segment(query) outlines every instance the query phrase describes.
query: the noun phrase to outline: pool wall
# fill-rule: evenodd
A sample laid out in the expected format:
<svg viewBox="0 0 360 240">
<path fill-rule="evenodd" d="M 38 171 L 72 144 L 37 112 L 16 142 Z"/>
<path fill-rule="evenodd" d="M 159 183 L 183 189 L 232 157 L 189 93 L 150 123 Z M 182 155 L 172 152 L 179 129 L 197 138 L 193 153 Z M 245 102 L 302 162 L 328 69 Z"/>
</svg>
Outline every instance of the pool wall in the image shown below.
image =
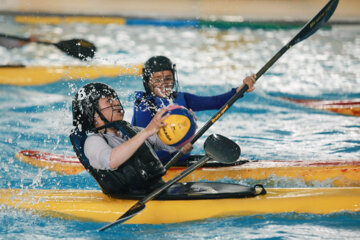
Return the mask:
<svg viewBox="0 0 360 240">
<path fill-rule="evenodd" d="M 1 1 L 0 10 L 0 14 L 28 14 L 45 15 L 49 14 L 98 16 L 117 17 L 121 16 L 128 17 L 186 19 L 200 19 L 209 20 L 220 19 L 228 21 L 305 21 L 312 17 L 327 1 L 325 0 L 183 0 L 179 1 L 173 0 L 154 0 L 150 1 L 144 0 L 79 0 L 75 1 L 71 0 L 54 1 L 42 0 L 7 0 Z M 360 0 L 340 0 L 339 5 L 331 21 L 344 22 L 356 22 L 360 23 Z"/>
</svg>

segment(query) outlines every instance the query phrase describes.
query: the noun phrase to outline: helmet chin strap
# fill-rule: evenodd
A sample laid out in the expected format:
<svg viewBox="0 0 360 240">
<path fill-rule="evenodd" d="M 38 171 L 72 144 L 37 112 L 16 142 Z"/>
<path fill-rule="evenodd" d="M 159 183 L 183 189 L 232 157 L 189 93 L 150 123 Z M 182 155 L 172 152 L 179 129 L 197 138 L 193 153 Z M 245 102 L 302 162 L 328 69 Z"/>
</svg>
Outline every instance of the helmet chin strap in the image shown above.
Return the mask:
<svg viewBox="0 0 360 240">
<path fill-rule="evenodd" d="M 95 108 L 96 114 L 97 112 L 101 120 L 105 122 L 105 126 L 108 124 L 109 123 L 110 123 L 101 112 L 102 111 L 99 111 L 97 107 Z M 105 127 L 105 129 L 104 133 L 105 133 L 107 132 L 107 128 Z M 97 132 L 97 130 L 100 128 L 95 128 Z"/>
<path fill-rule="evenodd" d="M 98 108 L 95 108 L 95 110 L 98 114 L 101 120 L 105 122 L 105 125 L 98 128 L 94 128 L 98 131 L 100 129 L 105 129 L 104 132 L 105 134 L 107 131 L 107 127 L 108 129 L 107 125 L 112 122 L 113 122 L 113 114 L 114 110 L 112 110 L 111 121 L 108 121 L 105 117 L 101 112 L 101 111 L 98 110 Z M 119 110 L 121 109 L 117 110 L 115 111 L 121 111 Z"/>
</svg>

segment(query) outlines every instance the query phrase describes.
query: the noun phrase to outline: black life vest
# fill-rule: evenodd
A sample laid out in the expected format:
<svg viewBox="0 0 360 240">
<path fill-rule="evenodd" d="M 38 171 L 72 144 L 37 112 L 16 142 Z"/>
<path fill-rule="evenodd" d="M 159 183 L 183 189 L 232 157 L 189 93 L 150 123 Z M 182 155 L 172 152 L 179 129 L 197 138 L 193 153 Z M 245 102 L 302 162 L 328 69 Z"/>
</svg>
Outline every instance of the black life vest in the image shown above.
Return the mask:
<svg viewBox="0 0 360 240">
<path fill-rule="evenodd" d="M 80 129 L 76 129 L 71 132 L 70 138 L 74 149 L 80 161 L 88 171 L 92 174 L 104 193 L 109 195 L 125 193 L 134 194 L 148 193 L 160 185 L 164 183 L 161 178 L 166 173 L 165 169 L 148 141 L 145 141 L 133 155 L 133 156 L 115 170 L 101 170 L 93 168 L 90 164 L 84 152 L 84 144 L 87 137 L 86 133 L 79 130 Z M 125 135 L 131 138 L 138 133 L 138 129 L 134 128 L 131 124 L 125 121 L 118 121 L 104 125 L 108 128 L 115 127 Z"/>
</svg>

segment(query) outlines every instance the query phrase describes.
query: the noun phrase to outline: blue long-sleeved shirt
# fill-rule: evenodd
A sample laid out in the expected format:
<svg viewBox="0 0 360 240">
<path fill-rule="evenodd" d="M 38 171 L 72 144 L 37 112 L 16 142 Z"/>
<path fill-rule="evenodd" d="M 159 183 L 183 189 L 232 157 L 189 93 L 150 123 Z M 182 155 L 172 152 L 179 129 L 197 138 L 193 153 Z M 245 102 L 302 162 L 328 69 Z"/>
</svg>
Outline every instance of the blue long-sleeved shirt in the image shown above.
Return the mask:
<svg viewBox="0 0 360 240">
<path fill-rule="evenodd" d="M 173 102 L 178 105 L 183 106 L 194 111 L 213 110 L 219 109 L 236 93 L 236 89 L 234 87 L 232 90 L 223 94 L 218 95 L 214 96 L 198 96 L 193 94 L 187 93 L 179 92 Z M 170 104 L 169 100 L 165 98 L 161 98 L 153 95 L 146 97 L 146 101 L 143 97 L 145 92 L 136 92 L 135 97 L 134 112 L 132 120 L 132 125 L 142 127 L 146 127 L 149 123 L 153 117 L 154 113 L 159 109 Z M 153 103 L 153 107 L 151 103 Z"/>
</svg>

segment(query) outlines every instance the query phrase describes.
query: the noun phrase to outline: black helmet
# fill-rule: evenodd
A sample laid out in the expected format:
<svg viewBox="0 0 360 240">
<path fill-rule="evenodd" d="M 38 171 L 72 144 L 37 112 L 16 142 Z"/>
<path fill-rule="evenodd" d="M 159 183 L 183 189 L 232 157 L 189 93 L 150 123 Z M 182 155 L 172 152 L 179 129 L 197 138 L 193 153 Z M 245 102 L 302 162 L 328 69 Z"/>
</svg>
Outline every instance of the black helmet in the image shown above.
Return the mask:
<svg viewBox="0 0 360 240">
<path fill-rule="evenodd" d="M 100 98 L 105 97 L 112 97 L 120 102 L 117 94 L 114 89 L 105 84 L 101 83 L 89 83 L 80 88 L 76 94 L 72 103 L 73 125 L 80 128 L 80 130 L 85 131 L 91 131 L 94 127 L 94 115 L 96 111 L 103 121 L 108 122 L 98 108 L 98 102 Z"/>
<path fill-rule="evenodd" d="M 170 59 L 164 56 L 153 56 L 145 62 L 144 66 L 142 70 L 142 75 L 143 83 L 146 93 L 150 95 L 151 91 L 148 85 L 148 83 L 153 73 L 161 71 L 169 70 L 173 73 L 174 84 L 173 88 L 175 92 L 177 91 L 178 83 L 176 73 L 176 65 L 172 63 Z"/>
</svg>

